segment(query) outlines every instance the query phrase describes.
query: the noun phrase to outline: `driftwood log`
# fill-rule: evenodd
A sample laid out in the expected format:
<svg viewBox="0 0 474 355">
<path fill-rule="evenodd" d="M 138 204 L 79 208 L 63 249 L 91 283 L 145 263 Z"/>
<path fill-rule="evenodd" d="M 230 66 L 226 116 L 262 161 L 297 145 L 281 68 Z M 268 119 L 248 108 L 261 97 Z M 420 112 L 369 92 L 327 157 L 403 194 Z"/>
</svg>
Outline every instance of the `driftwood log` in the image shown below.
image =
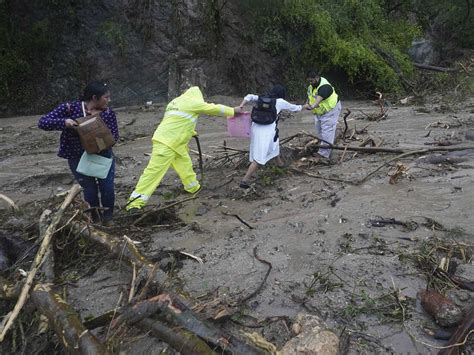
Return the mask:
<svg viewBox="0 0 474 355">
<path fill-rule="evenodd" d="M 183 329 L 172 329 L 166 326 L 161 322 L 147 318 L 135 323 L 135 326 L 147 331 L 151 331 L 151 333 L 161 340 L 165 342 L 184 355 L 205 355 L 218 354 L 210 348 L 208 344 L 192 333 Z"/>
<path fill-rule="evenodd" d="M 60 297 L 57 293 L 53 292 L 50 285 L 46 284 L 40 284 L 35 286 L 34 290 L 31 295 L 32 300 L 39 311 L 48 318 L 49 322 L 53 327 L 66 352 L 70 354 L 78 353 L 83 354 L 106 354 L 106 347 L 96 339 L 81 322 L 79 316 L 75 310 Z"/>
<path fill-rule="evenodd" d="M 166 282 L 167 276 L 163 271 L 156 267 L 154 263 L 145 257 L 138 249 L 132 240 L 125 236 L 121 238 L 117 237 L 95 228 L 85 223 L 78 222 L 74 222 L 70 224 L 72 233 L 79 235 L 89 240 L 94 243 L 98 244 L 105 248 L 110 255 L 120 260 L 123 260 L 128 263 L 133 267 L 135 266 L 139 268 L 142 273 L 150 274 L 153 273 L 151 277 L 155 283 L 157 283 L 160 288 Z"/>
<path fill-rule="evenodd" d="M 125 306 L 118 310 L 113 311 L 121 315 L 114 321 L 113 326 L 117 326 L 122 323 L 136 324 L 141 327 L 153 324 L 153 321 L 140 322 L 154 314 L 163 319 L 194 334 L 217 347 L 229 352 L 239 354 L 264 354 L 264 352 L 240 340 L 234 336 L 199 318 L 186 304 L 179 296 L 166 293 L 132 305 Z M 79 235 L 103 246 L 114 258 L 121 259 L 146 271 L 162 289 L 167 277 L 165 273 L 159 269 L 154 264 L 141 254 L 133 242 L 126 238 L 121 239 L 82 223 L 72 223 L 71 228 L 73 233 Z M 187 345 L 192 347 L 197 346 L 203 349 L 195 339 Z M 156 329 L 149 328 L 152 332 L 156 333 L 160 327 L 156 323 Z M 101 321 L 107 321 L 110 314 L 101 317 Z M 178 343 L 177 338 L 173 338 L 173 343 Z M 169 344 L 174 347 L 178 345 Z"/>
<path fill-rule="evenodd" d="M 265 354 L 264 351 L 250 345 L 234 336 L 206 321 L 202 320 L 181 300 L 175 295 L 165 293 L 137 303 L 134 305 L 123 307 L 121 314 L 113 323 L 114 328 L 115 327 L 125 322 L 134 324 L 154 314 L 170 323 L 183 328 L 195 334 L 209 343 L 227 352 L 238 354 Z"/>
<path fill-rule="evenodd" d="M 455 68 L 450 68 L 435 66 L 426 64 L 418 63 L 414 62 L 413 65 L 418 68 L 428 70 L 443 72 L 454 72 L 459 70 Z"/>
</svg>

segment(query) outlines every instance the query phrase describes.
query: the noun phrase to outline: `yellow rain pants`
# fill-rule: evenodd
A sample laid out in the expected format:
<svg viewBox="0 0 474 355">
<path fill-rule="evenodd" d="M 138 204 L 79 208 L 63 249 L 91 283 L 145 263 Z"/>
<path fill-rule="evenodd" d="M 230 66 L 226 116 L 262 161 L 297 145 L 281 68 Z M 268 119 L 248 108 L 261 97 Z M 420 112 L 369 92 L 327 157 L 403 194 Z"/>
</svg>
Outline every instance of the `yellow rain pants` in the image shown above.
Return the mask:
<svg viewBox="0 0 474 355">
<path fill-rule="evenodd" d="M 185 190 L 190 193 L 195 193 L 200 189 L 200 185 L 196 178 L 196 175 L 192 167 L 192 162 L 187 149 L 179 154 L 174 150 L 170 148 L 166 145 L 157 141 L 153 141 L 153 148 L 151 157 L 147 166 L 140 178 L 135 189 L 131 195 L 127 206 L 127 210 L 134 208 L 143 208 L 160 183 L 171 165 L 180 178 Z"/>
</svg>

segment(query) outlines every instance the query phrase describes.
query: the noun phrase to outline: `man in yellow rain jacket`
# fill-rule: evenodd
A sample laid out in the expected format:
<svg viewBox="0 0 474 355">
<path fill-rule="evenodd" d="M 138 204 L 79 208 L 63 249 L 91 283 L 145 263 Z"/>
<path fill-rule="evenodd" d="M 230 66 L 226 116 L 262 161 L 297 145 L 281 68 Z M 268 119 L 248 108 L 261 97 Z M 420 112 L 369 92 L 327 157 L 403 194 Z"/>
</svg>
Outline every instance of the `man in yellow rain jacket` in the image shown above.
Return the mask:
<svg viewBox="0 0 474 355">
<path fill-rule="evenodd" d="M 190 193 L 195 193 L 200 189 L 200 185 L 193 170 L 191 159 L 188 152 L 188 143 L 195 133 L 196 122 L 200 114 L 229 117 L 242 110 L 238 107 L 234 108 L 218 104 L 205 103 L 201 90 L 197 87 L 191 87 L 180 96 L 172 100 L 166 108 L 163 119 L 154 133 L 152 140 L 153 146 L 151 158 L 128 201 L 127 210 L 134 209 L 139 209 L 145 206 L 147 202 L 160 183 L 170 166 L 174 168 L 181 180 L 186 191 Z"/>
</svg>

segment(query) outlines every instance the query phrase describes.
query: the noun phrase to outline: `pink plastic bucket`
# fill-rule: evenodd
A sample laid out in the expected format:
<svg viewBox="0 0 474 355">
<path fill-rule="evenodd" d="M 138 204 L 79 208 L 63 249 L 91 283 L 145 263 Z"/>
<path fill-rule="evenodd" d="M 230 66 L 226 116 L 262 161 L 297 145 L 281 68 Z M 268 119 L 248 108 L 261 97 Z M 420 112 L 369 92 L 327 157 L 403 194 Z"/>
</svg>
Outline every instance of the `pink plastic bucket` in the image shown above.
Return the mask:
<svg viewBox="0 0 474 355">
<path fill-rule="evenodd" d="M 246 138 L 250 137 L 251 121 L 250 112 L 244 112 L 242 113 L 236 113 L 234 117 L 229 117 L 227 120 L 227 129 L 229 136 L 234 137 L 246 137 Z"/>
</svg>

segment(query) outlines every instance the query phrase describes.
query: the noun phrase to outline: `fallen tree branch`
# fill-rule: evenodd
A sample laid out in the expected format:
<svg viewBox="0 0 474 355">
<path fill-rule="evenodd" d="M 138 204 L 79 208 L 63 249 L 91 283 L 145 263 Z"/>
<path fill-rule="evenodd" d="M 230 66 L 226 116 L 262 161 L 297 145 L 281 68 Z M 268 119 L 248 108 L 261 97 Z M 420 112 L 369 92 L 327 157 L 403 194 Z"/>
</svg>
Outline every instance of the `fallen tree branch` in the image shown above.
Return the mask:
<svg viewBox="0 0 474 355">
<path fill-rule="evenodd" d="M 342 182 L 343 183 L 355 184 L 356 183 L 350 180 L 346 180 L 337 178 L 335 178 L 324 176 L 317 175 L 306 171 L 294 168 L 291 169 L 291 170 L 297 173 L 303 174 L 313 178 L 322 179 L 330 181 Z"/>
<path fill-rule="evenodd" d="M 218 354 L 209 347 L 209 345 L 191 332 L 181 329 L 171 329 L 158 321 L 147 318 L 140 321 L 134 325 L 144 330 L 149 331 L 154 335 L 171 346 L 181 354 L 186 355 L 205 355 Z"/>
<path fill-rule="evenodd" d="M 77 195 L 81 191 L 81 187 L 76 184 L 69 191 L 63 203 L 53 217 L 51 223 L 42 237 L 41 235 L 42 243 L 36 255 L 19 298 L 12 312 L 6 316 L 6 320 L 0 334 L 0 342 L 3 341 L 7 332 L 12 325 L 26 301 L 35 276 L 42 262 L 44 257 L 48 250 L 49 245 L 56 229 L 57 224 L 59 223 L 65 211 Z"/>
<path fill-rule="evenodd" d="M 89 332 L 81 322 L 79 316 L 75 310 L 55 293 L 51 289 L 49 285 L 45 284 L 37 284 L 32 292 L 31 297 L 34 303 L 40 312 L 48 318 L 58 336 L 57 338 L 62 344 L 67 353 L 75 353 L 79 351 L 82 354 L 105 354 L 106 350 L 105 346 L 97 340 L 95 336 Z"/>
<path fill-rule="evenodd" d="M 220 348 L 226 352 L 249 355 L 258 354 L 265 354 L 265 352 L 246 343 L 232 335 L 224 331 L 205 321 L 201 320 L 181 301 L 177 297 L 170 294 L 161 294 L 159 295 L 131 306 L 126 306 L 121 309 L 121 314 L 114 323 L 114 327 L 124 322 L 131 323 L 139 322 L 144 319 L 157 312 L 159 317 L 164 318 L 173 323 L 184 328 L 200 337 L 209 343 Z"/>
<path fill-rule="evenodd" d="M 381 152 L 382 153 L 396 153 L 403 154 L 401 153 L 419 154 L 427 152 L 445 152 L 465 150 L 470 149 L 474 149 L 474 146 L 459 146 L 455 147 L 449 146 L 444 146 L 428 148 L 424 147 L 414 148 L 406 148 L 408 149 L 400 148 L 392 148 L 370 147 L 347 146 L 347 150 L 350 151 L 373 153 Z M 321 147 L 330 148 L 336 150 L 346 150 L 346 146 L 332 145 L 324 146 Z"/>
<path fill-rule="evenodd" d="M 52 283 L 54 280 L 54 254 L 53 249 L 51 243 L 47 248 L 47 250 L 44 256 L 43 262 L 39 271 L 44 274 L 46 283 Z M 45 234 L 47 229 L 47 220 L 52 213 L 52 211 L 46 208 L 40 216 L 39 225 L 40 236 Z"/>
<path fill-rule="evenodd" d="M 120 238 L 97 229 L 84 223 L 75 222 L 71 224 L 71 228 L 72 232 L 104 247 L 111 255 L 120 260 L 124 260 L 131 265 L 135 264 L 141 269 L 149 273 L 153 270 L 154 272 L 153 278 L 160 283 L 164 282 L 167 277 L 165 273 L 158 268 L 154 268 L 155 264 L 144 256 L 137 248 L 134 243 L 131 242 L 125 238 Z"/>
<path fill-rule="evenodd" d="M 443 72 L 455 72 L 459 70 L 455 68 L 450 68 L 435 66 L 419 63 L 414 62 L 413 65 L 418 68 L 426 70 L 429 70 Z"/>
<path fill-rule="evenodd" d="M 363 178 L 355 183 L 356 185 L 360 185 L 364 183 L 366 181 L 374 174 L 382 168 L 387 165 L 393 161 L 400 159 L 407 156 L 426 153 L 425 152 L 429 150 L 424 149 L 422 150 L 412 151 L 403 153 L 393 158 L 388 160 L 378 167 L 372 171 Z"/>
</svg>

